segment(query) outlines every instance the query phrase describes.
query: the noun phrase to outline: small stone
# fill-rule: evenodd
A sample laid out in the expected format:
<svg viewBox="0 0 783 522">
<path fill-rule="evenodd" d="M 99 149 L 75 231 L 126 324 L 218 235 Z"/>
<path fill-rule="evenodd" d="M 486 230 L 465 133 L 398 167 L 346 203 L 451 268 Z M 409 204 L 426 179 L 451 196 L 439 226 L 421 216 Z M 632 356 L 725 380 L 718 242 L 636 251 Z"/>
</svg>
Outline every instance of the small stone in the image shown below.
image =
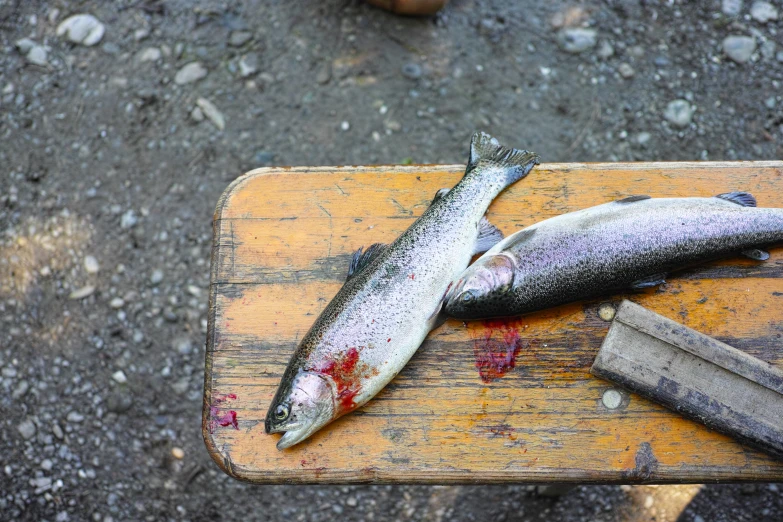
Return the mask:
<svg viewBox="0 0 783 522">
<path fill-rule="evenodd" d="M 120 384 L 124 384 L 128 382 L 127 378 L 123 371 L 122 370 L 118 370 L 112 374 L 112 379 L 116 382 Z"/>
<path fill-rule="evenodd" d="M 705 519 L 702 517 L 698 515 L 695 515 L 693 519 L 693 522 L 705 522 Z"/>
<path fill-rule="evenodd" d="M 265 166 L 273 164 L 275 156 L 272 152 L 262 150 L 255 154 L 255 160 L 259 165 Z"/>
<path fill-rule="evenodd" d="M 239 30 L 237 31 L 232 31 L 229 37 L 228 45 L 235 47 L 239 47 L 250 41 L 253 37 L 252 33 L 248 31 Z"/>
<path fill-rule="evenodd" d="M 129 393 L 122 391 L 110 393 L 106 400 L 106 406 L 108 411 L 116 413 L 123 413 L 129 410 L 133 404 L 133 398 Z"/>
<path fill-rule="evenodd" d="M 259 58 L 256 53 L 249 53 L 242 56 L 239 62 L 239 66 L 240 76 L 244 78 L 250 77 L 258 72 L 258 68 Z"/>
<path fill-rule="evenodd" d="M 626 79 L 630 79 L 635 75 L 635 71 L 632 66 L 627 63 L 621 63 L 618 67 L 618 71 L 621 76 Z"/>
<path fill-rule="evenodd" d="M 188 390 L 190 386 L 190 381 L 188 377 L 183 377 L 176 382 L 171 385 L 172 389 L 179 395 L 184 395 Z"/>
<path fill-rule="evenodd" d="M 31 49 L 38 45 L 35 41 L 29 38 L 23 38 L 16 41 L 15 45 L 19 51 L 23 55 L 27 55 Z"/>
<path fill-rule="evenodd" d="M 87 255 L 84 259 L 84 265 L 85 271 L 89 274 L 97 274 L 100 269 L 99 263 L 95 257 L 91 255 Z"/>
<path fill-rule="evenodd" d="M 64 439 L 64 434 L 62 428 L 56 423 L 52 425 L 52 432 L 55 437 L 60 440 Z"/>
<path fill-rule="evenodd" d="M 193 346 L 191 341 L 189 337 L 184 336 L 180 336 L 175 338 L 172 342 L 172 348 L 179 353 L 185 355 L 189 354 L 193 351 Z"/>
<path fill-rule="evenodd" d="M 17 428 L 23 439 L 28 440 L 35 436 L 37 430 L 35 424 L 30 419 L 26 419 L 19 424 Z"/>
<path fill-rule="evenodd" d="M 59 511 L 55 517 L 55 522 L 67 522 L 71 519 L 67 511 L 61 511 L 60 513 Z"/>
<path fill-rule="evenodd" d="M 150 279 L 150 281 L 152 285 L 156 285 L 160 284 L 163 280 L 164 276 L 163 271 L 159 269 L 154 269 L 151 274 Z"/>
<path fill-rule="evenodd" d="M 761 23 L 766 23 L 770 21 L 778 19 L 778 10 L 771 4 L 764 1 L 757 1 L 752 4 L 750 11 L 750 14 L 753 19 Z"/>
<path fill-rule="evenodd" d="M 183 85 L 201 80 L 206 77 L 208 72 L 200 62 L 192 62 L 182 67 L 176 74 L 174 80 L 176 84 Z"/>
<path fill-rule="evenodd" d="M 647 495 L 644 502 L 644 506 L 646 509 L 650 509 L 654 504 L 654 499 L 651 495 Z"/>
<path fill-rule="evenodd" d="M 196 103 L 208 120 L 209 119 L 221 132 L 225 127 L 225 120 L 224 116 L 211 101 L 204 98 L 198 98 Z"/>
<path fill-rule="evenodd" d="M 332 505 L 332 511 L 338 515 L 343 513 L 344 509 L 341 505 L 337 504 L 333 504 L 335 505 Z"/>
<path fill-rule="evenodd" d="M 160 60 L 162 56 L 161 50 L 155 47 L 151 47 L 145 49 L 138 53 L 137 58 L 138 62 L 154 62 Z"/>
<path fill-rule="evenodd" d="M 12 394 L 12 399 L 20 399 L 26 394 L 29 389 L 29 384 L 27 380 L 21 380 L 17 386 L 14 390 Z"/>
<path fill-rule="evenodd" d="M 319 69 L 316 75 L 316 81 L 321 85 L 325 84 L 329 82 L 331 78 L 331 66 L 328 62 L 324 62 Z"/>
<path fill-rule="evenodd" d="M 774 483 L 770 483 L 768 486 L 768 490 L 772 492 L 777 492 L 779 491 L 779 487 L 778 485 Z"/>
<path fill-rule="evenodd" d="M 341 130 L 344 131 L 348 131 L 350 128 L 350 123 L 347 121 L 343 121 L 340 126 Z"/>
<path fill-rule="evenodd" d="M 664 118 L 674 126 L 682 128 L 686 127 L 691 123 L 693 114 L 696 109 L 687 101 L 683 99 L 679 99 L 673 101 L 668 104 L 664 112 Z"/>
<path fill-rule="evenodd" d="M 87 285 L 85 286 L 73 291 L 69 295 L 69 299 L 75 300 L 79 300 L 87 297 L 91 295 L 95 292 L 95 286 L 91 285 Z"/>
<path fill-rule="evenodd" d="M 198 107 L 196 107 L 191 111 L 190 116 L 192 120 L 198 123 L 202 122 L 204 119 L 204 114 L 202 110 Z"/>
<path fill-rule="evenodd" d="M 644 146 L 649 142 L 652 136 L 649 132 L 640 132 L 636 137 L 636 141 L 639 145 Z"/>
<path fill-rule="evenodd" d="M 30 49 L 26 56 L 27 61 L 31 64 L 40 66 L 44 66 L 48 65 L 48 54 L 46 49 L 44 46 L 36 45 Z"/>
<path fill-rule="evenodd" d="M 56 31 L 56 36 L 64 36 L 71 42 L 87 46 L 92 46 L 98 43 L 103 38 L 105 31 L 105 26 L 96 18 L 92 15 L 88 14 L 78 14 L 69 17 L 59 24 Z"/>
<path fill-rule="evenodd" d="M 85 417 L 81 414 L 75 411 L 70 411 L 65 419 L 69 422 L 75 423 L 79 423 L 83 421 Z"/>
<path fill-rule="evenodd" d="M 171 453 L 174 458 L 178 460 L 182 460 L 184 458 L 185 454 L 184 450 L 178 447 L 174 447 L 173 449 L 172 447 Z"/>
<path fill-rule="evenodd" d="M 603 40 L 598 47 L 597 54 L 600 58 L 605 59 L 609 58 L 614 55 L 615 51 L 613 46 L 607 41 Z"/>
<path fill-rule="evenodd" d="M 201 295 L 201 289 L 198 287 L 194 285 L 188 285 L 186 289 L 188 293 L 192 296 L 196 297 L 200 297 Z"/>
<path fill-rule="evenodd" d="M 597 32 L 595 29 L 583 28 L 567 28 L 558 32 L 557 39 L 558 44 L 562 50 L 574 54 L 581 53 L 595 47 L 597 40 Z"/>
<path fill-rule="evenodd" d="M 422 70 L 421 66 L 414 62 L 410 62 L 402 65 L 401 71 L 404 77 L 414 80 L 419 79 L 422 75 Z"/>
<path fill-rule="evenodd" d="M 732 17 L 738 16 L 741 12 L 743 7 L 743 0 L 722 0 L 721 9 L 724 15 Z"/>
<path fill-rule="evenodd" d="M 621 406 L 623 397 L 619 391 L 615 389 L 607 389 L 602 396 L 602 402 L 604 406 L 608 409 L 616 409 Z"/>
<path fill-rule="evenodd" d="M 723 41 L 722 46 L 724 51 L 729 58 L 737 63 L 742 64 L 747 62 L 751 57 L 756 48 L 756 44 L 754 38 L 745 36 L 728 36 Z"/>
<path fill-rule="evenodd" d="M 350 507 L 356 507 L 358 503 L 357 499 L 354 497 L 348 497 L 346 500 L 346 505 L 348 505 Z"/>
<path fill-rule="evenodd" d="M 143 28 L 136 29 L 134 32 L 134 38 L 136 41 L 140 41 L 146 38 L 150 35 L 151 31 L 149 27 L 141 27 Z"/>
<path fill-rule="evenodd" d="M 44 459 L 40 464 L 41 469 L 45 471 L 50 471 L 53 467 L 53 462 L 49 459 Z"/>
<path fill-rule="evenodd" d="M 765 106 L 769 109 L 774 109 L 776 105 L 776 98 L 773 96 L 771 96 L 765 100 Z"/>
<path fill-rule="evenodd" d="M 129 229 L 133 227 L 138 223 L 138 219 L 134 210 L 130 209 L 121 216 L 120 225 L 122 229 Z"/>
<path fill-rule="evenodd" d="M 109 304 L 111 308 L 115 309 L 119 309 L 123 307 L 125 303 L 123 299 L 119 297 L 116 297 L 111 300 Z"/>
</svg>

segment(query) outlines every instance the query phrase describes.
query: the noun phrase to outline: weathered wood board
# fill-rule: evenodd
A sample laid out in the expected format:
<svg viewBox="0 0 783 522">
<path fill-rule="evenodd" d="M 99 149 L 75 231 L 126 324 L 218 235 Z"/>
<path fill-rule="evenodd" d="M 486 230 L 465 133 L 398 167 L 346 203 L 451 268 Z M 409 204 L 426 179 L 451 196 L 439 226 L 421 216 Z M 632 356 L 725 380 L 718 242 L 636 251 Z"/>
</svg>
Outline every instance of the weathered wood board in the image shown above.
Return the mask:
<svg viewBox="0 0 783 522">
<path fill-rule="evenodd" d="M 778 368 L 712 338 L 626 300 L 621 303 L 591 369 L 592 374 L 606 379 L 720 432 L 783 460 L 783 371 Z M 608 407 L 622 403 L 616 399 Z"/>
<path fill-rule="evenodd" d="M 315 483 L 385 482 L 390 483 L 596 482 L 645 483 L 766 480 L 783 480 L 783 464 L 631 393 L 624 395 L 622 407 L 610 411 L 602 403 L 602 394 L 613 385 L 588 373 L 609 326 L 597 316 L 598 305 L 626 298 L 778 366 L 783 366 L 783 248 L 773 249 L 771 259 L 761 264 L 741 257 L 680 272 L 660 288 L 559 307 L 511 320 L 466 323 L 451 320 L 433 332 L 399 376 L 369 404 L 323 429 L 307 441 L 281 453 L 274 446 L 279 435 L 264 434 L 263 419 L 286 364 L 297 343 L 344 281 L 351 253 L 358 247 L 393 240 L 425 209 L 438 189 L 453 186 L 463 174 L 464 166 L 371 167 L 262 169 L 250 172 L 233 183 L 219 201 L 215 216 L 203 420 L 203 435 L 214 460 L 231 476 L 259 483 Z M 603 164 L 541 164 L 526 178 L 503 193 L 490 208 L 489 219 L 507 234 L 545 218 L 635 194 L 658 196 L 707 196 L 734 190 L 752 191 L 761 206 L 783 206 L 783 162 Z"/>
</svg>

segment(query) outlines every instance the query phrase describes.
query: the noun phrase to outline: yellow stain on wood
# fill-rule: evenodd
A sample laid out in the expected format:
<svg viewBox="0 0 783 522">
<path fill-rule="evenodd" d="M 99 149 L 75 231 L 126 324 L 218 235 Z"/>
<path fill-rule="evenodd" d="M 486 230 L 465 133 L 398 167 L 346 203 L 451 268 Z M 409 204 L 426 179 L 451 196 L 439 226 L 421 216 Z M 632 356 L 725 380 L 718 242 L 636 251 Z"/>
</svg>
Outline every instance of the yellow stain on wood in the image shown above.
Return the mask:
<svg viewBox="0 0 783 522">
<path fill-rule="evenodd" d="M 298 342 L 343 283 L 351 253 L 359 247 L 393 240 L 423 212 L 438 189 L 452 186 L 460 179 L 462 166 L 417 166 L 272 169 L 254 170 L 233 183 L 219 202 L 215 222 L 203 431 L 211 455 L 230 475 L 260 483 L 293 482 L 700 482 L 710 480 L 783 480 L 783 465 L 631 393 L 617 410 L 607 410 L 600 397 L 611 384 L 589 375 L 589 369 L 609 326 L 598 317 L 598 305 L 627 297 L 659 313 L 746 350 L 774 364 L 783 364 L 781 313 L 783 309 L 783 250 L 775 249 L 766 263 L 734 258 L 674 274 L 663 288 L 577 303 L 503 321 L 465 323 L 451 320 L 433 332 L 399 376 L 365 407 L 329 425 L 303 444 L 281 452 L 274 447 L 278 437 L 264 434 L 263 419 L 283 371 Z M 761 206 L 781 206 L 778 195 L 783 192 L 783 162 L 741 162 L 729 163 L 615 164 L 550 164 L 538 166 L 529 177 L 508 189 L 491 205 L 488 218 L 507 234 L 542 219 L 637 193 L 661 197 L 704 196 L 740 189 L 753 192 Z M 476 366 L 488 357 L 512 357 L 518 347 L 514 368 L 486 383 Z M 520 340 L 512 347 L 503 344 L 509 331 Z"/>
</svg>

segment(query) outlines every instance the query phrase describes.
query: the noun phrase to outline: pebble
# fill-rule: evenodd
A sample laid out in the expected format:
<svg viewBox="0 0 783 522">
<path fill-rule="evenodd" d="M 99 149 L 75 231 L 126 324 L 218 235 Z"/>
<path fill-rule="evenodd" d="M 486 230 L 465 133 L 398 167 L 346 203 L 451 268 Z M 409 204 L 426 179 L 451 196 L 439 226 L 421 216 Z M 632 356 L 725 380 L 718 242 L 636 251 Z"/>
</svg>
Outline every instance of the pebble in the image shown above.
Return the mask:
<svg viewBox="0 0 783 522">
<path fill-rule="evenodd" d="M 78 14 L 69 17 L 59 24 L 56 31 L 56 36 L 64 36 L 71 42 L 87 46 L 92 46 L 100 42 L 104 35 L 105 31 L 105 26 L 96 18 L 92 15 L 88 14 Z"/>
<path fill-rule="evenodd" d="M 34 65 L 43 66 L 41 67 L 48 65 L 48 55 L 47 51 L 45 47 L 40 45 L 34 45 L 29 51 L 26 55 L 26 58 L 29 63 Z"/>
<path fill-rule="evenodd" d="M 778 62 L 783 63 L 783 50 L 777 52 L 775 57 Z"/>
<path fill-rule="evenodd" d="M 162 53 L 160 49 L 155 47 L 151 47 L 143 50 L 137 55 L 137 60 L 140 62 L 154 62 L 160 60 L 162 56 Z"/>
<path fill-rule="evenodd" d="M 598 56 L 603 59 L 609 58 L 615 54 L 614 48 L 607 40 L 603 40 L 599 46 L 597 52 Z"/>
<path fill-rule="evenodd" d="M 347 121 L 343 121 L 342 123 L 341 121 L 340 127 L 342 131 L 348 131 L 350 128 L 350 123 Z"/>
<path fill-rule="evenodd" d="M 96 290 L 95 286 L 91 285 L 87 285 L 85 286 L 73 291 L 69 295 L 69 299 L 75 300 L 79 300 L 87 297 L 93 294 Z"/>
<path fill-rule="evenodd" d="M 64 434 L 61 427 L 57 424 L 56 423 L 52 425 L 52 432 L 54 436 L 58 439 L 62 440 L 64 438 Z"/>
<path fill-rule="evenodd" d="M 183 85 L 201 80 L 207 76 L 207 71 L 200 62 L 192 62 L 182 67 L 176 74 L 174 80 L 176 84 Z"/>
<path fill-rule="evenodd" d="M 185 336 L 180 336 L 175 338 L 172 342 L 172 348 L 179 353 L 185 355 L 189 354 L 193 351 L 193 346 L 191 341 L 189 337 Z"/>
<path fill-rule="evenodd" d="M 196 103 L 208 120 L 209 119 L 221 132 L 225 127 L 225 117 L 212 102 L 204 98 L 198 98 Z"/>
<path fill-rule="evenodd" d="M 123 413 L 129 410 L 133 404 L 133 398 L 129 393 L 117 391 L 119 392 L 110 393 L 106 400 L 106 406 L 108 411 L 116 413 Z"/>
<path fill-rule="evenodd" d="M 691 123 L 693 115 L 696 109 L 687 100 L 681 99 L 672 101 L 668 104 L 663 114 L 665 119 L 675 126 L 682 128 L 686 127 Z"/>
<path fill-rule="evenodd" d="M 422 75 L 422 70 L 421 66 L 414 62 L 410 62 L 402 65 L 401 71 L 404 77 L 414 80 L 419 79 Z"/>
<path fill-rule="evenodd" d="M 130 209 L 121 216 L 120 225 L 122 229 L 129 229 L 133 227 L 138 223 L 138 219 L 134 210 Z"/>
<path fill-rule="evenodd" d="M 773 5 L 768 2 L 762 1 L 757 1 L 752 4 L 750 11 L 750 14 L 753 19 L 761 23 L 766 23 L 778 19 L 778 11 Z"/>
<path fill-rule="evenodd" d="M 65 419 L 69 422 L 75 423 L 79 423 L 83 421 L 85 417 L 81 414 L 75 411 L 70 411 Z"/>
<path fill-rule="evenodd" d="M 650 509 L 653 505 L 654 503 L 654 499 L 651 495 L 647 495 L 644 502 L 644 506 L 646 509 Z"/>
<path fill-rule="evenodd" d="M 754 38 L 745 36 L 729 36 L 724 39 L 722 45 L 724 51 L 729 58 L 737 63 L 742 64 L 748 61 L 756 48 L 756 44 Z"/>
<path fill-rule="evenodd" d="M 184 450 L 178 447 L 174 447 L 171 451 L 172 456 L 176 459 L 181 460 L 184 458 L 185 454 Z"/>
<path fill-rule="evenodd" d="M 652 136 L 649 132 L 640 132 L 636 137 L 636 141 L 639 145 L 644 146 L 649 142 Z"/>
<path fill-rule="evenodd" d="M 29 384 L 27 380 L 21 380 L 15 389 L 12 394 L 12 399 L 19 399 L 25 395 L 29 389 Z"/>
<path fill-rule="evenodd" d="M 49 459 L 43 459 L 45 460 L 41 461 L 40 466 L 44 471 L 50 471 L 53 467 L 53 462 Z"/>
<path fill-rule="evenodd" d="M 330 81 L 331 77 L 331 66 L 328 62 L 324 62 L 319 69 L 316 75 L 316 82 L 322 85 L 326 84 Z"/>
<path fill-rule="evenodd" d="M 243 45 L 251 40 L 253 36 L 251 32 L 242 30 L 236 31 L 231 31 L 228 42 L 230 46 L 239 47 Z"/>
<path fill-rule="evenodd" d="M 722 12 L 727 16 L 733 17 L 737 16 L 741 13 L 743 6 L 743 0 L 722 0 L 721 7 Z"/>
<path fill-rule="evenodd" d="M 95 257 L 91 255 L 87 255 L 84 259 L 84 265 L 85 271 L 89 274 L 97 274 L 100 269 L 99 263 Z"/>
<path fill-rule="evenodd" d="M 196 107 L 191 111 L 190 116 L 192 120 L 198 123 L 202 122 L 204 119 L 204 114 L 202 110 L 198 107 Z"/>
<path fill-rule="evenodd" d="M 776 105 L 776 99 L 773 95 L 765 100 L 765 106 L 769 109 L 774 109 Z"/>
<path fill-rule="evenodd" d="M 621 76 L 626 79 L 630 79 L 635 75 L 635 71 L 632 66 L 627 63 L 621 63 L 618 67 L 618 71 Z"/>
<path fill-rule="evenodd" d="M 119 309 L 123 307 L 125 303 L 123 299 L 119 297 L 116 297 L 111 300 L 109 304 L 111 308 L 115 309 Z"/>
<path fill-rule="evenodd" d="M 258 67 L 259 59 L 258 54 L 254 53 L 249 53 L 242 56 L 239 62 L 239 66 L 240 76 L 244 78 L 250 77 L 258 72 Z"/>
<path fill-rule="evenodd" d="M 562 50 L 574 54 L 582 53 L 594 47 L 597 43 L 597 32 L 595 29 L 583 28 L 567 28 L 560 31 L 557 36 L 557 41 Z"/>
<path fill-rule="evenodd" d="M 348 497 L 346 501 L 346 505 L 347 505 L 350 507 L 356 507 L 358 503 L 357 499 L 354 497 Z"/>
<path fill-rule="evenodd" d="M 160 268 L 156 268 L 156 269 L 152 271 L 152 275 L 150 275 L 150 282 L 154 285 L 159 285 L 163 280 L 163 272 Z"/>
<path fill-rule="evenodd" d="M 702 517 L 698 515 L 695 515 L 693 519 L 693 522 L 705 522 L 705 519 Z"/>
<path fill-rule="evenodd" d="M 116 382 L 120 384 L 124 384 L 128 382 L 127 378 L 123 371 L 122 370 L 118 370 L 112 374 L 112 379 Z"/>
<path fill-rule="evenodd" d="M 36 433 L 36 427 L 34 423 L 30 419 L 26 419 L 19 424 L 17 428 L 22 437 L 26 440 L 31 439 Z"/>
</svg>

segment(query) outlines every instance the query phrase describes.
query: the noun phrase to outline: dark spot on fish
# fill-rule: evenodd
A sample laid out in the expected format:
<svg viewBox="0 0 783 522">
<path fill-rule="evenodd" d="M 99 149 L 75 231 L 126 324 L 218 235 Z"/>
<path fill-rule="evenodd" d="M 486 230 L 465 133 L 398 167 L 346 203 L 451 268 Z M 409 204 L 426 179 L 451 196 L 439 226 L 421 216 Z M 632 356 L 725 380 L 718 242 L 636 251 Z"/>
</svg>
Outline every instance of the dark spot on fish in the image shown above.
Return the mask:
<svg viewBox="0 0 783 522">
<path fill-rule="evenodd" d="M 486 329 L 483 335 L 474 342 L 475 365 L 483 382 L 490 382 L 505 375 L 509 371 L 515 367 L 516 358 L 523 345 L 523 341 L 519 338 L 519 334 L 514 326 L 503 320 L 483 321 Z M 498 339 L 493 335 L 496 331 L 502 335 L 502 339 Z"/>
</svg>

